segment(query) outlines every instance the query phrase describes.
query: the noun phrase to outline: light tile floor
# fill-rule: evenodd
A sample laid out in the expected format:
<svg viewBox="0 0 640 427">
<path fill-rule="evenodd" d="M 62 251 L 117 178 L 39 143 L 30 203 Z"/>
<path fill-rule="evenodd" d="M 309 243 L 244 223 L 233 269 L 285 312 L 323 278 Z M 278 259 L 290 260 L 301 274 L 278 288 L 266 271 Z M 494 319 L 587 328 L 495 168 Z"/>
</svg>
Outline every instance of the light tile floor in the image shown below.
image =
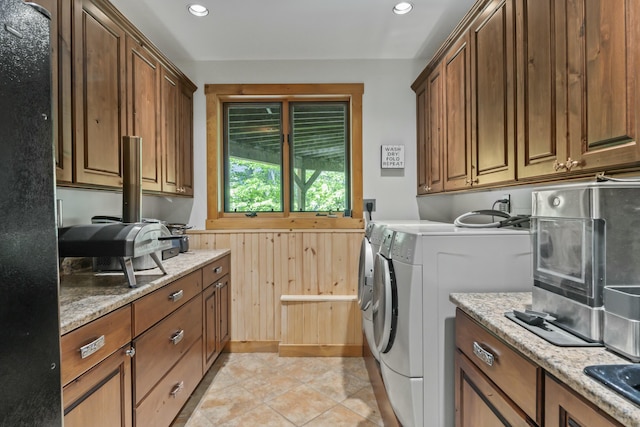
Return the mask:
<svg viewBox="0 0 640 427">
<path fill-rule="evenodd" d="M 292 426 L 303 426 L 362 427 L 383 425 L 381 417 L 363 359 L 359 357 L 280 357 L 275 353 L 223 353 L 214 364 L 182 412 L 174 422 L 173 427 Z"/>
</svg>

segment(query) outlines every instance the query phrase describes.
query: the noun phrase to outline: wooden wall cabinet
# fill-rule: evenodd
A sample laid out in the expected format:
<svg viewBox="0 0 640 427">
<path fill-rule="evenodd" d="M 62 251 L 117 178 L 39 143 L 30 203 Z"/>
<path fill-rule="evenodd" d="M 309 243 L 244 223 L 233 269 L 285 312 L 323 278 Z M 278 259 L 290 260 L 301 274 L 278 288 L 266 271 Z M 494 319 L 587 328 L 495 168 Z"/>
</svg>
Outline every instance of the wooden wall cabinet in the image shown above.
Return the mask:
<svg viewBox="0 0 640 427">
<path fill-rule="evenodd" d="M 515 180 L 515 129 L 514 56 L 514 16 L 512 0 L 503 0 L 490 3 L 472 24 L 470 31 L 471 92 L 471 163 L 468 186 L 482 186 L 491 184 L 511 182 Z"/>
<path fill-rule="evenodd" d="M 443 190 L 442 171 L 442 151 L 444 144 L 443 116 L 445 113 L 443 95 L 443 78 L 442 67 L 438 67 L 431 73 L 426 82 L 417 93 L 418 129 L 418 186 L 417 190 L 418 194 L 427 194 L 439 192 Z"/>
<path fill-rule="evenodd" d="M 193 172 L 193 95 L 195 87 L 182 83 L 179 95 L 179 118 L 178 123 L 179 135 L 179 158 L 178 187 L 177 192 L 183 195 L 193 196 L 194 185 Z"/>
<path fill-rule="evenodd" d="M 638 84 L 640 24 L 640 4 L 631 0 L 573 2 L 569 0 L 488 0 L 476 3 L 412 87 L 419 88 L 444 63 L 445 142 L 444 155 L 444 190 L 448 191 L 480 186 L 508 185 L 517 181 L 536 182 L 585 176 L 601 171 L 637 170 L 640 165 L 640 147 L 637 141 L 639 127 L 640 89 Z M 421 99 L 423 92 L 418 93 L 418 153 L 428 138 L 420 132 L 420 122 L 425 113 L 419 106 L 439 101 Z M 462 112 L 470 115 L 470 134 L 463 134 Z M 460 90 L 469 90 L 469 96 L 464 98 Z M 462 139 L 470 146 L 462 151 Z M 468 69 L 460 64 L 469 60 Z"/>
<path fill-rule="evenodd" d="M 443 61 L 444 67 L 444 131 L 445 135 L 444 152 L 444 190 L 454 190 L 467 188 L 471 182 L 471 157 L 472 153 L 471 146 L 470 96 L 471 92 L 469 47 L 468 34 L 465 34 L 456 42 L 445 56 Z"/>
<path fill-rule="evenodd" d="M 171 72 L 162 66 L 161 73 L 160 86 L 161 108 L 161 117 L 160 121 L 161 125 L 162 151 L 162 192 L 176 193 L 178 186 L 178 180 L 180 153 L 179 140 L 179 111 L 178 96 L 180 88 L 178 78 Z"/>
<path fill-rule="evenodd" d="M 141 178 L 143 190 L 158 191 L 162 190 L 161 165 L 162 150 L 160 133 L 160 114 L 161 102 L 160 93 L 161 71 L 159 64 L 155 56 L 137 40 L 128 34 L 126 38 L 127 60 L 126 68 L 127 72 L 127 135 L 133 135 L 141 137 L 142 141 L 141 156 Z"/>
<path fill-rule="evenodd" d="M 73 57 L 75 128 L 75 175 L 76 183 L 112 187 L 122 187 L 121 151 L 121 138 L 126 127 L 126 119 L 125 32 L 115 21 L 101 10 L 90 0 L 73 0 L 73 39 L 74 53 Z"/>
<path fill-rule="evenodd" d="M 122 15 L 107 0 L 40 0 L 41 4 L 52 11 L 52 37 L 53 93 L 54 136 L 57 184 L 68 186 L 113 189 L 122 187 L 122 135 L 134 135 L 142 137 L 142 187 L 145 192 L 193 196 L 193 93 L 196 89 L 195 85 L 174 66 Z"/>
</svg>

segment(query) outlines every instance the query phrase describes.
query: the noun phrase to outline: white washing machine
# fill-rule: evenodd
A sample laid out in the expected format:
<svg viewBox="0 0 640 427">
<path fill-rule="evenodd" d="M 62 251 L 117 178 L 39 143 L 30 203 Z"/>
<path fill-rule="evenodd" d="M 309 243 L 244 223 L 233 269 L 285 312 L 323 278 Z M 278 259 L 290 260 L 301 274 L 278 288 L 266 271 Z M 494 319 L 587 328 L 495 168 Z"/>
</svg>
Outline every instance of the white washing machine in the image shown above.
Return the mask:
<svg viewBox="0 0 640 427">
<path fill-rule="evenodd" d="M 486 229 L 459 228 L 452 226 L 445 228 L 388 226 L 385 231 L 388 242 L 384 240 L 376 259 L 372 307 L 373 313 L 374 337 L 380 352 L 380 369 L 392 407 L 403 426 L 453 426 L 455 421 L 454 387 L 455 307 L 448 299 L 451 292 L 495 292 L 530 291 L 532 287 L 532 254 L 530 234 L 528 230 L 498 228 Z"/>
<path fill-rule="evenodd" d="M 374 341 L 373 330 L 373 321 L 371 305 L 373 290 L 373 282 L 374 260 L 380 246 L 385 228 L 390 225 L 412 227 L 434 227 L 450 226 L 450 224 L 426 220 L 385 220 L 381 221 L 371 221 L 367 223 L 365 230 L 365 234 L 361 244 L 359 259 L 358 292 L 358 301 L 362 314 L 362 327 L 371 352 L 376 360 L 379 360 L 379 353 Z"/>
</svg>

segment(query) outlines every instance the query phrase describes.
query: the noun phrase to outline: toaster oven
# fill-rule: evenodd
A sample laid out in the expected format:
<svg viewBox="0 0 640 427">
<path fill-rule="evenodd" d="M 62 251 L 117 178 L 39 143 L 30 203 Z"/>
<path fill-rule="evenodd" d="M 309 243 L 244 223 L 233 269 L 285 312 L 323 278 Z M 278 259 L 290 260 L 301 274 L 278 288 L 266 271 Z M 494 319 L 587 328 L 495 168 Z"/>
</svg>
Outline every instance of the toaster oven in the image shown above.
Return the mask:
<svg viewBox="0 0 640 427">
<path fill-rule="evenodd" d="M 531 222 L 534 250 L 534 267 L 533 310 L 546 312 L 556 317 L 556 324 L 590 341 L 602 341 L 604 320 L 603 292 L 605 286 L 640 284 L 640 264 L 637 259 L 640 252 L 640 183 L 594 182 L 542 188 L 532 191 L 532 215 Z"/>
</svg>

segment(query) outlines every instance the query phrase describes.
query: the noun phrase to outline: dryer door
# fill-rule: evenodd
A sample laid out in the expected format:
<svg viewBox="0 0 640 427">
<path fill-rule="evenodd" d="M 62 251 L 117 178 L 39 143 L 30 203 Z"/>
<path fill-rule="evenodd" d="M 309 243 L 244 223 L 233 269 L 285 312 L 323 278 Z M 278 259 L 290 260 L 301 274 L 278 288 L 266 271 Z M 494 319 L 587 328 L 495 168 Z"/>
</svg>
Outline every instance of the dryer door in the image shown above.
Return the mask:
<svg viewBox="0 0 640 427">
<path fill-rule="evenodd" d="M 378 349 L 381 353 L 386 353 L 392 348 L 395 337 L 397 322 L 398 309 L 397 304 L 397 288 L 391 260 L 386 258 L 380 254 L 376 254 L 376 264 L 374 270 L 373 305 L 373 321 L 375 342 Z"/>
<path fill-rule="evenodd" d="M 374 253 L 368 238 L 364 237 L 362 240 L 359 262 L 358 289 L 358 301 L 360 309 L 364 312 L 370 306 L 372 298 L 373 286 Z"/>
</svg>

